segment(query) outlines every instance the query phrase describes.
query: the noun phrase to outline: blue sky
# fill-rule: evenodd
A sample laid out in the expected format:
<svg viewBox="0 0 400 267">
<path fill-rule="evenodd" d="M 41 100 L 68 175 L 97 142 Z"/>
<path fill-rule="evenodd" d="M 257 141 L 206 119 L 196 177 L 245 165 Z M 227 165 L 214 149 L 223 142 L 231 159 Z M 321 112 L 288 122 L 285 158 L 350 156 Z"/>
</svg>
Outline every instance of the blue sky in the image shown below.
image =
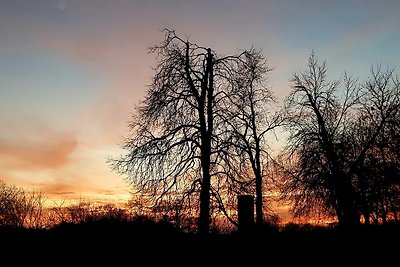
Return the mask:
<svg viewBox="0 0 400 267">
<path fill-rule="evenodd" d="M 290 90 L 290 79 L 293 72 L 302 71 L 306 66 L 308 57 L 313 49 L 319 58 L 327 61 L 330 78 L 337 79 L 346 71 L 361 78 L 367 76 L 372 65 L 380 62 L 383 66 L 396 67 L 400 61 L 398 46 L 400 42 L 400 0 L 370 1 L 366 0 L 330 1 L 305 0 L 247 1 L 194 1 L 64 0 L 41 0 L 33 1 L 11 0 L 0 0 L 0 126 L 0 178 L 9 183 L 39 189 L 52 198 L 65 199 L 89 198 L 98 201 L 124 201 L 129 197 L 128 188 L 121 177 L 111 172 L 106 163 L 106 156 L 118 154 L 121 138 L 127 134 L 127 124 L 134 105 L 140 101 L 151 79 L 155 56 L 147 53 L 149 47 L 162 41 L 162 28 L 175 29 L 178 34 L 189 37 L 192 42 L 211 47 L 219 54 L 230 54 L 253 46 L 262 50 L 273 70 L 269 78 L 273 90 L 280 99 L 284 98 Z"/>
</svg>

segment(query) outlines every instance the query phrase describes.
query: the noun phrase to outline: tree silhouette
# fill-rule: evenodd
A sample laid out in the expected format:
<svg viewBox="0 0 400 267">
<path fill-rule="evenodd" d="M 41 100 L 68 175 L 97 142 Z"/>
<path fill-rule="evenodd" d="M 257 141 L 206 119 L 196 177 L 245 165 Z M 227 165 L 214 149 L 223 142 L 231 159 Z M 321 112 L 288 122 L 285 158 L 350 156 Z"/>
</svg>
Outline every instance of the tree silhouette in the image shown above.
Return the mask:
<svg viewBox="0 0 400 267">
<path fill-rule="evenodd" d="M 360 223 L 360 212 L 369 222 L 369 215 L 376 200 L 372 200 L 372 196 L 378 196 L 373 191 L 381 187 L 388 189 L 388 185 L 379 181 L 387 181 L 392 175 L 388 175 L 389 168 L 375 164 L 378 153 L 379 140 L 385 133 L 385 129 L 398 125 L 399 95 L 399 83 L 393 77 L 391 72 L 384 73 L 378 69 L 364 84 L 346 75 L 340 88 L 340 81 L 328 82 L 326 78 L 327 69 L 325 63 L 320 64 L 313 53 L 309 59 L 308 70 L 301 74 L 295 74 L 293 81 L 295 85 L 286 102 L 290 135 L 286 161 L 286 180 L 283 188 L 287 197 L 295 201 L 294 209 L 297 215 L 312 213 L 318 210 L 327 213 L 336 214 L 340 224 L 348 226 Z M 377 175 L 383 167 L 385 174 Z M 379 201 L 383 201 L 383 196 L 379 196 Z"/>
<path fill-rule="evenodd" d="M 32 190 L 27 190 L 22 188 L 7 184 L 0 180 L 0 225 L 4 225 L 16 227 L 39 228 L 45 223 L 43 220 L 43 207 L 46 200 L 44 196 L 39 192 Z"/>
<path fill-rule="evenodd" d="M 266 85 L 266 76 L 272 69 L 268 68 L 266 61 L 261 52 L 251 48 L 246 54 L 245 58 L 237 69 L 238 73 L 235 75 L 231 92 L 230 97 L 232 104 L 229 110 L 230 116 L 229 120 L 232 137 L 233 152 L 231 149 L 231 158 L 227 160 L 235 171 L 233 176 L 239 177 L 243 177 L 240 181 L 241 187 L 255 184 L 256 206 L 256 221 L 259 225 L 263 223 L 263 179 L 267 177 L 268 159 L 270 157 L 267 150 L 268 144 L 266 136 L 276 128 L 282 124 L 283 118 L 278 112 L 274 112 L 273 106 L 276 102 L 273 93 Z"/>
<path fill-rule="evenodd" d="M 364 218 L 365 223 L 369 223 L 372 216 L 376 219 L 381 218 L 382 222 L 386 222 L 387 216 L 389 212 L 396 218 L 396 214 L 398 209 L 399 195 L 399 180 L 400 166 L 398 144 L 399 144 L 400 106 L 400 82 L 394 74 L 394 69 L 387 69 L 385 72 L 379 64 L 371 70 L 371 76 L 361 85 L 359 116 L 353 127 L 352 152 L 358 155 L 353 165 L 354 171 L 357 177 L 356 184 L 358 196 L 358 203 L 360 211 Z"/>
<path fill-rule="evenodd" d="M 224 160 L 226 139 L 230 138 L 227 130 L 229 117 L 227 111 L 231 106 L 229 93 L 232 89 L 232 81 L 239 79 L 239 73 L 235 68 L 243 61 L 248 51 L 232 56 L 219 56 L 209 48 L 203 47 L 183 39 L 170 30 L 166 29 L 164 41 L 160 45 L 152 47 L 150 51 L 158 54 L 158 60 L 153 81 L 142 104 L 135 109 L 135 113 L 129 125 L 132 135 L 124 141 L 122 147 L 128 153 L 110 161 L 111 167 L 116 171 L 126 175 L 127 180 L 141 193 L 152 196 L 152 205 L 170 203 L 179 209 L 188 209 L 190 214 L 199 213 L 198 229 L 201 234 L 209 233 L 211 211 L 216 207 L 223 210 L 221 191 L 229 188 L 230 179 L 226 178 L 226 166 Z M 210 206 L 211 197 L 216 201 Z"/>
<path fill-rule="evenodd" d="M 327 70 L 325 62 L 319 63 L 313 52 L 308 61 L 308 70 L 300 74 L 294 74 L 293 78 L 294 86 L 292 91 L 286 100 L 286 105 L 288 124 L 288 129 L 290 133 L 287 151 L 290 172 L 284 187 L 285 193 L 291 197 L 295 203 L 294 209 L 298 215 L 311 213 L 322 207 L 324 212 L 332 213 L 334 211 L 337 215 L 340 223 L 346 225 L 356 224 L 358 219 L 354 192 L 351 179 L 345 169 L 346 163 L 341 156 L 343 141 L 348 130 L 348 120 L 351 118 L 354 106 L 357 102 L 357 87 L 355 81 L 348 77 L 345 77 L 342 99 L 340 95 L 339 81 L 327 82 Z"/>
</svg>

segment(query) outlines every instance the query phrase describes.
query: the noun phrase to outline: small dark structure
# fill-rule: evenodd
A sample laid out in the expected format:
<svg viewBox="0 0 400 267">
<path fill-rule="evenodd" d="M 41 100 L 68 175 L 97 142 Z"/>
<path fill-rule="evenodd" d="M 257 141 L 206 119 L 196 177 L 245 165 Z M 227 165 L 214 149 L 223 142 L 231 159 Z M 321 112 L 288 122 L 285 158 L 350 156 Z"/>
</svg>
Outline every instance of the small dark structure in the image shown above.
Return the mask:
<svg viewBox="0 0 400 267">
<path fill-rule="evenodd" d="M 238 215 L 239 231 L 246 231 L 253 227 L 254 223 L 254 196 L 250 195 L 239 195 L 238 198 Z"/>
</svg>

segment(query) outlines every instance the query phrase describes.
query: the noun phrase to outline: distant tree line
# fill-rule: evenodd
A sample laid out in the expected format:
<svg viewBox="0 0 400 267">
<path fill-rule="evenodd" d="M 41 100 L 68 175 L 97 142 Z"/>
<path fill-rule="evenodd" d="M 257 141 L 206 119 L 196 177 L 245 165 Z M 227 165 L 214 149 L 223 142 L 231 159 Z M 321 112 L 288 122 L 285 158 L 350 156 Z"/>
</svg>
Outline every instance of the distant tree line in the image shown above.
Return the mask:
<svg viewBox="0 0 400 267">
<path fill-rule="evenodd" d="M 121 222 L 131 220 L 139 216 L 139 214 L 130 212 L 131 209 L 119 207 L 114 204 L 95 204 L 81 199 L 78 203 L 66 205 L 64 203 L 58 204 L 45 203 L 49 200 L 40 192 L 7 184 L 0 180 L 0 226 L 4 226 L 22 228 L 51 228 L 62 223 L 77 224 L 95 222 L 103 220 L 113 220 Z"/>
</svg>

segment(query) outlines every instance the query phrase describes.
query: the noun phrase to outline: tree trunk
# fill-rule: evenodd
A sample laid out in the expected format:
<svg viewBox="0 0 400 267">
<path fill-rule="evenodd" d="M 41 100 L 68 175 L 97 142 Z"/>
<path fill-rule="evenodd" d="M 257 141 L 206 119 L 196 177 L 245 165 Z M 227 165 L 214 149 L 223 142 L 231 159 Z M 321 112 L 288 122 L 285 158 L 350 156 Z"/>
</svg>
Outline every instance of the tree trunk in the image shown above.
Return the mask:
<svg viewBox="0 0 400 267">
<path fill-rule="evenodd" d="M 370 213 L 367 211 L 366 210 L 363 214 L 364 218 L 364 222 L 365 220 L 364 224 L 366 225 L 370 225 Z"/>
<path fill-rule="evenodd" d="M 201 131 L 202 146 L 201 153 L 201 162 L 203 174 L 202 181 L 202 185 L 200 195 L 200 200 L 199 231 L 199 235 L 208 235 L 210 224 L 210 200 L 211 178 L 210 172 L 211 166 L 211 140 L 213 132 L 213 104 L 214 98 L 213 77 L 213 60 L 210 47 L 207 51 L 207 65 L 201 92 L 201 107 L 199 110 L 200 122 L 202 130 Z"/>
<path fill-rule="evenodd" d="M 203 163 L 203 174 L 202 185 L 200 195 L 200 212 L 198 226 L 199 234 L 202 235 L 208 235 L 209 231 L 210 217 L 210 176 L 209 168 L 210 162 L 208 159 L 208 163 L 206 162 Z"/>
<path fill-rule="evenodd" d="M 252 163 L 253 172 L 254 172 L 256 180 L 256 225 L 263 225 L 263 190 L 262 185 L 263 179 L 261 165 L 261 152 L 260 139 L 257 132 L 256 113 L 254 103 L 253 96 L 251 93 L 250 97 L 251 119 L 251 125 L 252 133 L 255 143 L 255 154 L 254 163 Z M 251 148 L 249 148 L 249 149 L 251 153 Z"/>
<path fill-rule="evenodd" d="M 339 224 L 345 227 L 353 226 L 360 224 L 360 220 L 358 212 L 354 202 L 353 192 L 351 186 L 349 182 L 345 180 L 346 176 L 342 174 L 340 175 L 336 175 L 336 179 L 339 181 L 336 184 L 336 194 L 337 198 L 338 210 L 342 214 L 337 214 L 338 216 Z"/>
<path fill-rule="evenodd" d="M 256 223 L 259 225 L 263 224 L 263 202 L 262 183 L 262 177 L 260 173 L 259 173 L 257 174 L 256 175 Z"/>
</svg>

